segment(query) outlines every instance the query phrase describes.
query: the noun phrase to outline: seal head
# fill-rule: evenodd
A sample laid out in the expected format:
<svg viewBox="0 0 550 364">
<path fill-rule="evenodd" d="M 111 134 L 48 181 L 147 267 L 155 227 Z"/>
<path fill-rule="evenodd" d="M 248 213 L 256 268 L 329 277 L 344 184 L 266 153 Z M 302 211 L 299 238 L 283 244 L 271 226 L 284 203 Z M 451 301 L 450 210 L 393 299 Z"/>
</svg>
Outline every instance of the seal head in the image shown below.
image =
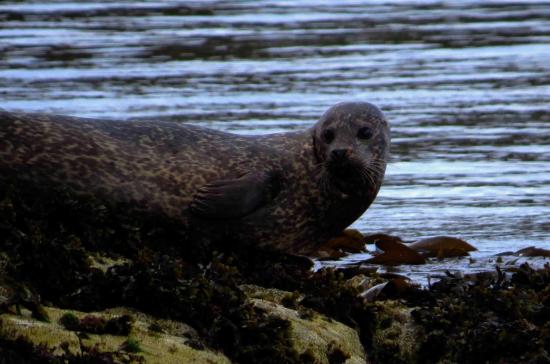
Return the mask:
<svg viewBox="0 0 550 364">
<path fill-rule="evenodd" d="M 347 195 L 360 195 L 379 188 L 384 175 L 389 152 L 390 137 L 388 124 L 382 112 L 374 105 L 364 102 L 348 103 L 336 104 L 325 112 L 314 127 L 313 136 L 315 158 L 322 167 L 322 172 L 320 178 L 322 189 L 325 193 L 341 193 Z"/>
</svg>

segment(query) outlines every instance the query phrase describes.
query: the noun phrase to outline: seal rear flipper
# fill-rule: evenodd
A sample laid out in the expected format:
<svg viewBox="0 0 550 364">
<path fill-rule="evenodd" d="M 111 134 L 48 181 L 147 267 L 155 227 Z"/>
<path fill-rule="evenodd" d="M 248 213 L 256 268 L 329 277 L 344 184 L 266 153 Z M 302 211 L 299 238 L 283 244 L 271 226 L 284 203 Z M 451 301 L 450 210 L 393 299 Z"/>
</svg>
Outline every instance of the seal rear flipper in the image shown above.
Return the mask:
<svg viewBox="0 0 550 364">
<path fill-rule="evenodd" d="M 277 173 L 264 171 L 248 173 L 238 178 L 215 181 L 202 187 L 194 197 L 190 207 L 192 213 L 202 218 L 209 219 L 222 219 L 241 218 L 253 212 L 273 200 L 280 190 L 280 181 Z"/>
</svg>

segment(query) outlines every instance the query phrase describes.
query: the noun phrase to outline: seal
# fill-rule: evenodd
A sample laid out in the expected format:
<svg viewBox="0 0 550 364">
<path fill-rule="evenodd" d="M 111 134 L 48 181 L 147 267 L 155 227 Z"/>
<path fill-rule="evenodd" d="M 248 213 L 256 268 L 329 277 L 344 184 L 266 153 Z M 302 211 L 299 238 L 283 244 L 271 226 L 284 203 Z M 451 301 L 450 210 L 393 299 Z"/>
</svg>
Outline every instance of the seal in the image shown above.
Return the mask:
<svg viewBox="0 0 550 364">
<path fill-rule="evenodd" d="M 0 112 L 0 173 L 3 178 L 19 179 L 46 186 L 60 186 L 80 195 L 89 195 L 115 203 L 124 203 L 136 210 L 155 214 L 177 220 L 183 230 L 214 239 L 229 237 L 242 243 L 292 254 L 309 254 L 327 240 L 339 234 L 365 211 L 376 197 L 384 176 L 390 141 L 388 121 L 377 107 L 365 102 L 338 103 L 324 113 L 314 126 L 303 131 L 256 136 L 242 136 L 185 124 L 154 121 L 124 121 L 91 119 L 41 114 Z"/>
</svg>

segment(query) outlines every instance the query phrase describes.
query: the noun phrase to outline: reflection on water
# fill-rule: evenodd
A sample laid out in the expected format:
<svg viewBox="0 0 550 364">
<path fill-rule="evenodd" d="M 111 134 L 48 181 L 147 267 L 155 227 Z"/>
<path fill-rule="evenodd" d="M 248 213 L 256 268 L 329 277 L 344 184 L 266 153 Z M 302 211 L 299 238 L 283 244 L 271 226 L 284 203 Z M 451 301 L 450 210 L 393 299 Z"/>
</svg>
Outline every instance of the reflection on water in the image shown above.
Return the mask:
<svg viewBox="0 0 550 364">
<path fill-rule="evenodd" d="M 20 2 L 0 3 L 0 107 L 112 118 L 151 118 L 194 123 L 239 133 L 264 133 L 302 128 L 312 123 L 329 106 L 341 100 L 366 100 L 381 106 L 392 123 L 393 155 L 385 184 L 374 206 L 354 225 L 362 231 L 396 234 L 410 240 L 431 235 L 452 235 L 464 238 L 481 249 L 474 256 L 488 265 L 495 264 L 487 257 L 502 250 L 514 250 L 533 244 L 550 249 L 550 45 L 550 4 L 545 2 L 469 1 L 436 2 L 432 1 L 333 1 L 310 1 L 213 1 L 134 3 L 107 1 L 102 4 Z M 460 259 L 442 263 L 445 267 L 466 266 L 475 271 L 475 266 Z M 418 274 L 441 267 L 414 267 Z"/>
</svg>

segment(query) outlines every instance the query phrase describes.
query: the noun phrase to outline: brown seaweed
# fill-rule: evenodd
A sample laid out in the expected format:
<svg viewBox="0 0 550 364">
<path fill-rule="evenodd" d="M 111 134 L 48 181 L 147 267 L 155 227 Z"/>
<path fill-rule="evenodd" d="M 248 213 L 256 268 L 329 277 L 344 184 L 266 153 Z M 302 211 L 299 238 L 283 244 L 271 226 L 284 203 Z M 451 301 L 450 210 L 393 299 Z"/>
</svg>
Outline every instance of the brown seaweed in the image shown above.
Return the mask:
<svg viewBox="0 0 550 364">
<path fill-rule="evenodd" d="M 390 265 L 390 266 L 404 264 L 425 264 L 425 258 L 423 257 L 417 252 L 406 245 L 390 240 L 383 241 L 377 241 L 376 246 L 384 252 L 364 261 L 364 263 Z"/>
<path fill-rule="evenodd" d="M 411 248 L 419 252 L 423 253 L 424 256 L 441 258 L 467 256 L 469 252 L 477 250 L 475 247 L 463 240 L 458 238 L 446 236 L 437 236 L 435 237 L 427 238 L 416 241 L 408 245 Z"/>
</svg>

